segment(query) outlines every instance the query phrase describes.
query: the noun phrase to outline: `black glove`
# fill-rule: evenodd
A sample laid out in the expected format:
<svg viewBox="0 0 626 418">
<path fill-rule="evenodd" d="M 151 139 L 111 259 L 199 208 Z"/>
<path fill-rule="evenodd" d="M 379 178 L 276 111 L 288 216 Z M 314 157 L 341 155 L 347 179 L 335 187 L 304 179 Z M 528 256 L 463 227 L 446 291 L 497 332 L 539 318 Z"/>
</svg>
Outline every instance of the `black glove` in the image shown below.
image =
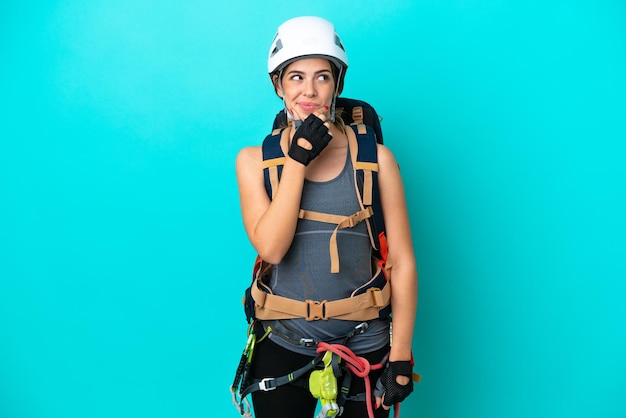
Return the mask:
<svg viewBox="0 0 626 418">
<path fill-rule="evenodd" d="M 384 393 L 383 405 L 390 406 L 402 401 L 413 391 L 412 368 L 410 361 L 397 361 L 387 363 L 382 375 L 376 385 L 375 395 L 380 397 Z M 409 383 L 405 385 L 401 385 L 395 380 L 398 375 L 409 377 Z"/>
<path fill-rule="evenodd" d="M 288 152 L 288 156 L 306 166 L 315 158 L 320 154 L 322 150 L 326 147 L 332 138 L 322 120 L 314 114 L 310 114 L 302 123 L 295 133 Z M 298 145 L 298 138 L 304 138 L 312 145 L 312 149 L 306 149 Z"/>
</svg>

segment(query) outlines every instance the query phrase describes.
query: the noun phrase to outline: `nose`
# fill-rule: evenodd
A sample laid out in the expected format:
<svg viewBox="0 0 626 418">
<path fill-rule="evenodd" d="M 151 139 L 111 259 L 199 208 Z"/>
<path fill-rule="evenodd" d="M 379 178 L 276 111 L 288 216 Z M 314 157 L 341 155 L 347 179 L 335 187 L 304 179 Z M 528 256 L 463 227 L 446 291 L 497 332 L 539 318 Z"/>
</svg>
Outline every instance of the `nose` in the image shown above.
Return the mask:
<svg viewBox="0 0 626 418">
<path fill-rule="evenodd" d="M 316 96 L 316 89 L 315 85 L 314 80 L 306 80 L 308 81 L 304 84 L 304 88 L 303 95 L 307 97 L 312 97 Z"/>
</svg>

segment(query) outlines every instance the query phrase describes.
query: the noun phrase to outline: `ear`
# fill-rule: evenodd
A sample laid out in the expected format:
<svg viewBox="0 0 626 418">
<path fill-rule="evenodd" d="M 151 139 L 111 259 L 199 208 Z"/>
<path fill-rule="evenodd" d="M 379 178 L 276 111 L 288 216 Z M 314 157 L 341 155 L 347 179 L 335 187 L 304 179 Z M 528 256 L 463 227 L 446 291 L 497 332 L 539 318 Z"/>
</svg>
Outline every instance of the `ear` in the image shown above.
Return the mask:
<svg viewBox="0 0 626 418">
<path fill-rule="evenodd" d="M 279 75 L 275 73 L 271 75 L 271 80 L 275 90 L 276 93 L 282 100 L 283 96 L 283 92 L 279 82 Z"/>
</svg>

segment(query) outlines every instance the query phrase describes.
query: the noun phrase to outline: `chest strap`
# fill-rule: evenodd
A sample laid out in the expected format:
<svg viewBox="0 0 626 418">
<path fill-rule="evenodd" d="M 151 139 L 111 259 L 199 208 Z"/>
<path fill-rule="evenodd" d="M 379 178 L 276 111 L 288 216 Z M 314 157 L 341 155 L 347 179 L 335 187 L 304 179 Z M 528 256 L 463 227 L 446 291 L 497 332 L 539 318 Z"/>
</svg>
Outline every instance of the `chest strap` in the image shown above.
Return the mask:
<svg viewBox="0 0 626 418">
<path fill-rule="evenodd" d="M 339 256 L 337 242 L 337 233 L 339 229 L 348 228 L 352 228 L 357 224 L 369 218 L 374 214 L 371 206 L 366 208 L 351 215 L 347 216 L 337 215 L 311 211 L 301 209 L 299 213 L 299 218 L 302 219 L 333 224 L 337 225 L 331 236 L 329 245 L 331 265 L 331 273 L 339 273 Z"/>
</svg>

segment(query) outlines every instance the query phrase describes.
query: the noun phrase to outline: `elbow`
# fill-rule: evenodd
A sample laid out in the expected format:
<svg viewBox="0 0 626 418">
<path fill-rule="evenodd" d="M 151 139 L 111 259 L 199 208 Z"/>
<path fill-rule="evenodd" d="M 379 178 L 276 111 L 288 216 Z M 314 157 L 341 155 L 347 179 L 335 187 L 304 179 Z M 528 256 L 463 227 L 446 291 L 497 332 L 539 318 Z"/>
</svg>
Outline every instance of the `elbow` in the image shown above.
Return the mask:
<svg viewBox="0 0 626 418">
<path fill-rule="evenodd" d="M 291 246 L 291 240 L 287 240 L 273 234 L 260 233 L 255 230 L 255 234 L 251 237 L 251 241 L 258 255 L 266 262 L 275 265 L 280 263 Z"/>
<path fill-rule="evenodd" d="M 264 246 L 260 245 L 255 248 L 259 256 L 266 262 L 275 265 L 280 263 L 286 254 L 286 250 L 278 247 L 274 245 L 266 245 Z"/>
<path fill-rule="evenodd" d="M 279 264 L 282 260 L 282 256 L 278 254 L 270 252 L 259 252 L 259 256 L 260 256 L 262 260 L 270 264 L 275 265 Z"/>
<path fill-rule="evenodd" d="M 263 261 L 267 262 L 268 264 L 275 265 L 279 265 L 282 260 L 278 258 L 274 259 L 267 259 L 263 257 L 262 256 Z"/>
<path fill-rule="evenodd" d="M 392 276 L 396 282 L 401 281 L 408 285 L 416 285 L 417 281 L 417 267 L 415 259 L 411 257 L 397 259 L 392 257 Z"/>
</svg>

